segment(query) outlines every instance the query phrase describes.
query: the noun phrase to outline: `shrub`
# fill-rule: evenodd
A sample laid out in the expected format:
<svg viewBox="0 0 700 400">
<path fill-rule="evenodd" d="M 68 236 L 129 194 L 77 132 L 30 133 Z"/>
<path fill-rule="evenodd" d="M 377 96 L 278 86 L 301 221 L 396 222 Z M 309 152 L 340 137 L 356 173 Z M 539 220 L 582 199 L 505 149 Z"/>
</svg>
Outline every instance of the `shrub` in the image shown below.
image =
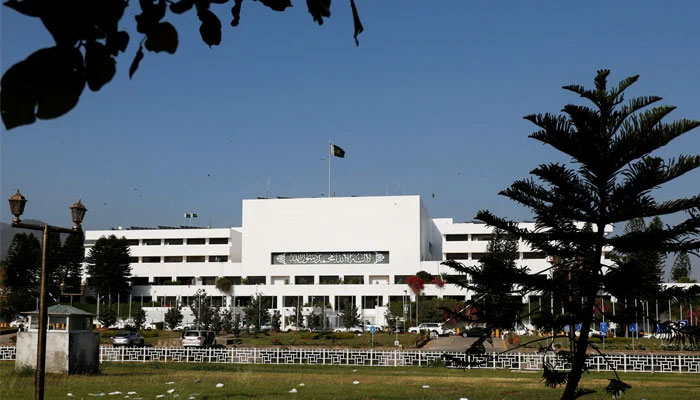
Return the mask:
<svg viewBox="0 0 700 400">
<path fill-rule="evenodd" d="M 275 345 L 281 345 L 281 342 L 279 338 L 276 337 L 272 339 L 272 344 Z"/>
<path fill-rule="evenodd" d="M 15 370 L 15 374 L 20 377 L 27 377 L 34 376 L 35 374 L 35 369 L 31 366 L 26 364 L 21 366 Z"/>
</svg>

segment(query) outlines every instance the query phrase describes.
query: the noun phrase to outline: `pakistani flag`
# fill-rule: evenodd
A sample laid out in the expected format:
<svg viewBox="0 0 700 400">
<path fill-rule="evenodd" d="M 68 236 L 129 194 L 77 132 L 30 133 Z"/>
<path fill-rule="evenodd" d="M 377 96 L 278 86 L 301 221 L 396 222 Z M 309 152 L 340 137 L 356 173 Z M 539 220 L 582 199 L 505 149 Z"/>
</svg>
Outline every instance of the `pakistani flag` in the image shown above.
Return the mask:
<svg viewBox="0 0 700 400">
<path fill-rule="evenodd" d="M 331 144 L 331 154 L 336 157 L 340 158 L 344 158 L 345 154 L 345 151 L 337 145 Z"/>
</svg>

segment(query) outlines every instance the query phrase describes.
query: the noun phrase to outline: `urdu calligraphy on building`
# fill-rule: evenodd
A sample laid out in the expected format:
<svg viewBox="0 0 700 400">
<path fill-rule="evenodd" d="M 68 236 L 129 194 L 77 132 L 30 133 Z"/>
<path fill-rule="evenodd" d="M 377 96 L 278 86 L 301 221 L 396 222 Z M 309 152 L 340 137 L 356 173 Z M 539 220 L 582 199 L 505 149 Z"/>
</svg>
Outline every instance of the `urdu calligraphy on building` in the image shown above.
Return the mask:
<svg viewBox="0 0 700 400">
<path fill-rule="evenodd" d="M 389 264 L 389 251 L 365 251 L 363 252 L 299 252 L 271 253 L 272 264 L 277 265 L 325 264 Z"/>
</svg>

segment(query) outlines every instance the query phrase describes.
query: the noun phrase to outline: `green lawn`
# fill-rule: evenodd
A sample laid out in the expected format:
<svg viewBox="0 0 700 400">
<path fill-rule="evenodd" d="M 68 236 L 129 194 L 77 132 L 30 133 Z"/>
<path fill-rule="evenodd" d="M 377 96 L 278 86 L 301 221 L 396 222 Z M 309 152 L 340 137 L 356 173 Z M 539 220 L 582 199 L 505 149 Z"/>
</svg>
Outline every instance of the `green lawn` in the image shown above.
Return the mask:
<svg viewBox="0 0 700 400">
<path fill-rule="evenodd" d="M 472 400 L 499 399 L 557 399 L 563 390 L 546 388 L 540 381 L 540 374 L 499 370 L 477 370 L 465 371 L 442 368 L 415 367 L 397 368 L 372 367 L 202 364 L 115 364 L 102 363 L 100 376 L 47 376 L 46 399 L 95 399 L 88 394 L 105 393 L 104 399 L 122 399 L 130 390 L 139 393 L 130 395 L 130 399 L 156 399 L 157 395 L 163 394 L 165 399 L 256 399 L 296 398 L 301 399 L 452 399 L 468 398 Z M 622 377 L 634 387 L 623 398 L 639 400 L 643 398 L 680 400 L 700 398 L 700 375 L 682 374 L 626 374 Z M 28 399 L 32 397 L 33 376 L 20 376 L 13 371 L 13 362 L 1 362 L 0 367 L 0 399 Z M 584 377 L 583 386 L 601 391 L 584 399 L 611 399 L 602 391 L 610 374 L 592 373 Z M 215 388 L 216 383 L 224 383 L 222 388 Z M 296 388 L 297 393 L 288 393 L 291 388 Z M 110 396 L 115 390 L 123 393 Z M 66 397 L 70 392 L 76 397 Z"/>
</svg>

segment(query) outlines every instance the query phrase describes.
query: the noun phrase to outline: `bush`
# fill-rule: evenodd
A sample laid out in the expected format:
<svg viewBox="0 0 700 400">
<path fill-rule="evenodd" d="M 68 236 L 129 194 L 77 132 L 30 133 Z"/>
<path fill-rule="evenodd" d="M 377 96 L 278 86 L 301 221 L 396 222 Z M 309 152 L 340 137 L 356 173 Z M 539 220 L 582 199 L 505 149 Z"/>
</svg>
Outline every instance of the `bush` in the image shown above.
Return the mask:
<svg viewBox="0 0 700 400">
<path fill-rule="evenodd" d="M 34 376 L 35 374 L 35 369 L 31 366 L 26 364 L 21 366 L 15 370 L 15 374 L 20 377 L 27 377 Z"/>
<path fill-rule="evenodd" d="M 147 338 L 151 338 L 158 337 L 159 335 L 159 331 L 155 330 L 150 330 L 152 331 L 140 331 L 139 333 L 142 337 Z"/>
<path fill-rule="evenodd" d="M 275 337 L 275 338 L 272 339 L 272 344 L 275 345 L 281 345 L 281 343 L 280 338 Z"/>
</svg>

